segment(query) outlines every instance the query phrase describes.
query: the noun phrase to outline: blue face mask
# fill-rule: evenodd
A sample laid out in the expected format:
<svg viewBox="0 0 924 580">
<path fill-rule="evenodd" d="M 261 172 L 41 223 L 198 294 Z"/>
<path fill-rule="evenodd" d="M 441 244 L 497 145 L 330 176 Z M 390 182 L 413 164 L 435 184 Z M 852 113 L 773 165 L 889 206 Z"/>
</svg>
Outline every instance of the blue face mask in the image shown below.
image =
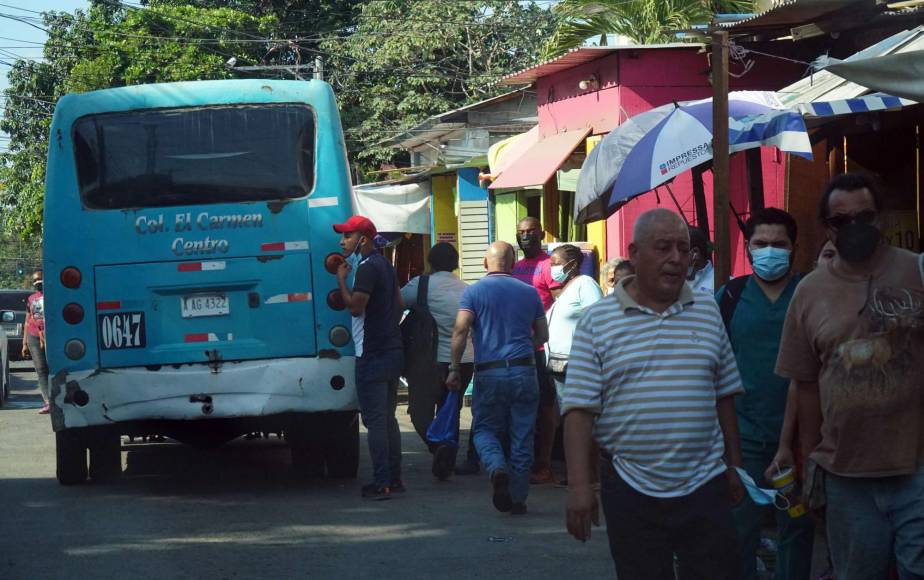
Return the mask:
<svg viewBox="0 0 924 580">
<path fill-rule="evenodd" d="M 787 498 L 775 490 L 760 488 L 749 474 L 741 468 L 735 467 L 736 470 L 742 483 L 745 487 L 751 499 L 758 505 L 773 505 L 778 509 L 785 510 L 789 509 L 789 502 Z"/>
<path fill-rule="evenodd" d="M 791 267 L 790 259 L 791 251 L 786 249 L 771 247 L 770 246 L 763 248 L 751 249 L 750 251 L 752 264 L 754 272 L 760 279 L 770 282 L 778 280 L 787 274 Z"/>
</svg>

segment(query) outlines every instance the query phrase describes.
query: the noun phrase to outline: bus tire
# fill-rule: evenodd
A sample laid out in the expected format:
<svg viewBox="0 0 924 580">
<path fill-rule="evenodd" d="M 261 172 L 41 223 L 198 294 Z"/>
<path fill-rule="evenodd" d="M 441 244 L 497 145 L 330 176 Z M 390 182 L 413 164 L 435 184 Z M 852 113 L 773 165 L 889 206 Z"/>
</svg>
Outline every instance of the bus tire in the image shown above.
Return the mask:
<svg viewBox="0 0 924 580">
<path fill-rule="evenodd" d="M 324 456 L 327 469 L 327 475 L 332 478 L 357 478 L 360 455 L 359 420 L 358 412 L 351 412 L 343 414 L 337 414 L 325 434 Z"/>
<path fill-rule="evenodd" d="M 121 451 L 121 438 L 118 432 L 109 428 L 104 427 L 95 429 L 90 439 L 89 450 L 89 478 L 96 483 L 112 483 L 118 480 L 122 474 Z"/>
<path fill-rule="evenodd" d="M 88 473 L 87 458 L 87 449 L 84 430 L 72 428 L 56 431 L 56 474 L 60 485 L 73 485 L 85 482 Z"/>
<path fill-rule="evenodd" d="M 321 445 L 322 433 L 316 424 L 309 422 L 291 428 L 285 433 L 290 449 L 293 473 L 297 479 L 303 480 L 320 478 L 324 477 L 324 463 L 323 446 Z"/>
</svg>

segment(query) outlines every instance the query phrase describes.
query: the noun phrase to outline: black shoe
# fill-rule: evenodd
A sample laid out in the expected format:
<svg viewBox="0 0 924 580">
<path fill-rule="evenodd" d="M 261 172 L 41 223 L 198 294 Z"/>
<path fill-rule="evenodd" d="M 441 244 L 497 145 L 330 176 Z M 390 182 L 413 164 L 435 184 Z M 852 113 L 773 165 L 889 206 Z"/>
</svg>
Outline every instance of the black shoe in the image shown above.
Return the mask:
<svg viewBox="0 0 924 580">
<path fill-rule="evenodd" d="M 407 490 L 402 480 L 398 479 L 391 482 L 389 487 L 392 494 L 399 493 L 405 493 Z"/>
<path fill-rule="evenodd" d="M 477 475 L 480 471 L 480 465 L 478 461 L 473 459 L 469 459 L 464 463 L 456 467 L 454 471 L 456 475 L 464 476 L 467 475 Z"/>
<path fill-rule="evenodd" d="M 511 509 L 511 515 L 525 515 L 527 512 L 527 506 L 525 502 L 513 502 Z"/>
<path fill-rule="evenodd" d="M 362 486 L 361 493 L 362 497 L 364 498 L 378 501 L 390 499 L 392 491 L 390 487 L 380 485 L 373 483 Z"/>
<path fill-rule="evenodd" d="M 509 475 L 503 470 L 498 469 L 494 472 L 491 478 L 493 489 L 493 504 L 496 509 L 501 512 L 510 512 L 513 505 L 509 490 Z"/>
<path fill-rule="evenodd" d="M 454 449 L 448 445 L 442 445 L 436 449 L 434 453 L 431 473 L 440 481 L 446 481 L 452 472 L 452 464 L 454 457 Z"/>
</svg>

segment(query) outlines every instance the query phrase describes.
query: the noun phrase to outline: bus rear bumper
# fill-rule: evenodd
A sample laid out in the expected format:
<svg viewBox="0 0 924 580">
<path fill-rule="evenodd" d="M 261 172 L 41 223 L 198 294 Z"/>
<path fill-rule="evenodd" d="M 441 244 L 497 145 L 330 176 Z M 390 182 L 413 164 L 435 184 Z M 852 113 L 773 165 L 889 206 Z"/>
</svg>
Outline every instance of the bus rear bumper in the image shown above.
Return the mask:
<svg viewBox="0 0 924 580">
<path fill-rule="evenodd" d="M 299 358 L 233 362 L 222 362 L 215 373 L 209 365 L 197 363 L 178 366 L 137 367 L 56 373 L 51 382 L 53 430 L 154 420 L 167 421 L 188 421 L 225 418 L 245 418 L 297 413 L 352 411 L 358 408 L 354 378 L 354 357 L 342 357 L 338 359 Z"/>
</svg>

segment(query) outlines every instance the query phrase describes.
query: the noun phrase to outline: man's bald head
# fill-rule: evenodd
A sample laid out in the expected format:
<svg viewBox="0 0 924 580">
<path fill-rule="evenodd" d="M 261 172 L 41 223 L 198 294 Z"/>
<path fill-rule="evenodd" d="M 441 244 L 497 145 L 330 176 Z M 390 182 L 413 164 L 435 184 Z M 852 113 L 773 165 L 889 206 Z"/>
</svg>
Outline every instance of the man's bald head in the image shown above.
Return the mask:
<svg viewBox="0 0 924 580">
<path fill-rule="evenodd" d="M 634 225 L 633 232 L 633 243 L 643 243 L 649 240 L 656 231 L 666 228 L 671 229 L 676 228 L 685 232 L 688 240 L 689 238 L 688 227 L 680 215 L 672 211 L 661 208 L 657 208 L 643 213 L 637 219 Z"/>
<path fill-rule="evenodd" d="M 502 241 L 496 241 L 489 246 L 485 256 L 485 268 L 489 273 L 496 272 L 510 273 L 515 262 L 516 254 L 513 248 L 509 243 Z"/>
</svg>

